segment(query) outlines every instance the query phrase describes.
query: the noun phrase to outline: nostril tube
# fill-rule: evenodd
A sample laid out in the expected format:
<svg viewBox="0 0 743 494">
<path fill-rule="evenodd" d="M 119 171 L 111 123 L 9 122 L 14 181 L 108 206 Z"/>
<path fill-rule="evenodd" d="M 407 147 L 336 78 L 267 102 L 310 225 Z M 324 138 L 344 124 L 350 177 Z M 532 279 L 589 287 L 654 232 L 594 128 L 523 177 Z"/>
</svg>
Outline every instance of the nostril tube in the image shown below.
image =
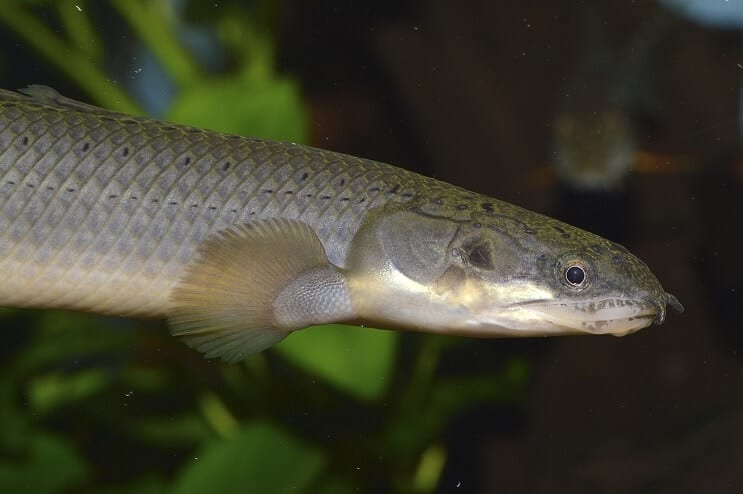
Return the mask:
<svg viewBox="0 0 743 494">
<path fill-rule="evenodd" d="M 670 293 L 666 292 L 666 294 L 667 304 L 672 308 L 679 313 L 683 313 L 684 311 L 684 307 L 676 297 Z"/>
</svg>

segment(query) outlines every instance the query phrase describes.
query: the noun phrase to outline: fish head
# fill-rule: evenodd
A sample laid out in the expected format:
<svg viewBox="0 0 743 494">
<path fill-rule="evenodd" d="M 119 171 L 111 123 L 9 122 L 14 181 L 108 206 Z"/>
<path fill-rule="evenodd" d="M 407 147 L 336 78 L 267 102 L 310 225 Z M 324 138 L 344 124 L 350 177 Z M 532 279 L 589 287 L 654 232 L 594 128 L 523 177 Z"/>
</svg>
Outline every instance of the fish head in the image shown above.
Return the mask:
<svg viewBox="0 0 743 494">
<path fill-rule="evenodd" d="M 525 246 L 534 262 L 531 270 L 525 269 L 521 283 L 531 286 L 540 286 L 548 294 L 542 298 L 514 300 L 506 311 L 513 327 L 520 327 L 518 320 L 524 320 L 523 328 L 549 332 L 627 335 L 654 323 L 663 324 L 668 306 L 680 312 L 684 309 L 676 297 L 666 292 L 646 264 L 621 245 L 584 231 L 549 219 L 532 239 L 521 237 L 521 245 Z M 556 235 L 544 235 L 545 228 L 551 228 Z"/>
<path fill-rule="evenodd" d="M 347 264 L 347 274 L 352 302 L 361 319 L 389 326 L 483 337 L 573 334 L 603 334 L 624 335 L 665 320 L 667 305 L 683 310 L 677 299 L 664 291 L 660 283 L 644 263 L 620 245 L 566 224 L 504 203 L 505 214 L 473 215 L 464 219 L 437 216 L 409 210 L 377 215 L 363 226 L 352 243 Z"/>
</svg>

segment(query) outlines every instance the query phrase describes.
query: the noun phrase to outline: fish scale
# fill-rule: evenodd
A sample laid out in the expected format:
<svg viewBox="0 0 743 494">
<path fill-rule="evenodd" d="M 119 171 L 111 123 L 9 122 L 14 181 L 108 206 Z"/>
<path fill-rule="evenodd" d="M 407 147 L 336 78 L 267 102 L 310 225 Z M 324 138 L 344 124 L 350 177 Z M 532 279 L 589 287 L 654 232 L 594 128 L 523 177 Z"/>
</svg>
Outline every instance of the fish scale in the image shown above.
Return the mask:
<svg viewBox="0 0 743 494">
<path fill-rule="evenodd" d="M 0 95 L 0 272 L 9 281 L 0 288 L 0 305 L 50 306 L 138 316 L 162 316 L 168 311 L 170 291 L 200 243 L 211 234 L 231 224 L 272 217 L 291 217 L 307 221 L 327 246 L 329 259 L 342 267 L 349 242 L 366 211 L 390 201 L 410 200 L 383 191 L 405 182 L 431 186 L 426 179 L 382 164 L 310 148 L 222 134 L 84 108 L 68 107 L 4 91 Z"/>
</svg>

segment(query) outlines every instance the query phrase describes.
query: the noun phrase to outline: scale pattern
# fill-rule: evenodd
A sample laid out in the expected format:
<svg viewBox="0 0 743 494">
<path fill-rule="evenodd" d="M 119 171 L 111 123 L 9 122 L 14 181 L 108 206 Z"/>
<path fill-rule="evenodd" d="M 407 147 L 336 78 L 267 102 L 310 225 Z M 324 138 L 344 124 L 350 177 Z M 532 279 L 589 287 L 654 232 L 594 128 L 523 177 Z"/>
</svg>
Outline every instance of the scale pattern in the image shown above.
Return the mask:
<svg viewBox="0 0 743 494">
<path fill-rule="evenodd" d="M 349 243 L 368 210 L 393 201 L 407 202 L 425 193 L 432 198 L 456 192 L 472 197 L 472 193 L 384 164 L 304 146 L 246 138 L 118 114 L 90 107 L 71 108 L 2 90 L 0 94 L 0 275 L 5 280 L 0 286 L 0 305 L 68 308 L 131 316 L 163 316 L 168 309 L 169 295 L 185 264 L 196 254 L 198 245 L 209 235 L 231 224 L 273 217 L 300 219 L 311 225 L 326 246 L 329 261 L 342 267 Z"/>
</svg>

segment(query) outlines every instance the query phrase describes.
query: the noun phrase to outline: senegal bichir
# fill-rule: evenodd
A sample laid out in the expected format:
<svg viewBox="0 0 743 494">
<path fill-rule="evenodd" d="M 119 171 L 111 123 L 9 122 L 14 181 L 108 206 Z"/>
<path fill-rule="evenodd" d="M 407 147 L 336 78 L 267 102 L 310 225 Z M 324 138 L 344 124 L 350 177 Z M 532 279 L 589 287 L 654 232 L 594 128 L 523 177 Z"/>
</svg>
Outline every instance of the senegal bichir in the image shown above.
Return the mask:
<svg viewBox="0 0 743 494">
<path fill-rule="evenodd" d="M 667 305 L 680 310 L 680 303 L 664 290 L 645 264 L 619 245 L 548 217 L 392 166 L 306 146 L 241 137 L 120 114 L 70 100 L 43 86 L 33 86 L 20 93 L 0 91 L 0 305 L 4 306 L 69 309 L 129 317 L 167 317 L 174 335 L 209 356 L 235 361 L 275 344 L 293 331 L 322 323 L 347 322 L 389 328 L 486 337 L 556 335 L 578 333 L 623 335 L 664 320 Z"/>
</svg>

